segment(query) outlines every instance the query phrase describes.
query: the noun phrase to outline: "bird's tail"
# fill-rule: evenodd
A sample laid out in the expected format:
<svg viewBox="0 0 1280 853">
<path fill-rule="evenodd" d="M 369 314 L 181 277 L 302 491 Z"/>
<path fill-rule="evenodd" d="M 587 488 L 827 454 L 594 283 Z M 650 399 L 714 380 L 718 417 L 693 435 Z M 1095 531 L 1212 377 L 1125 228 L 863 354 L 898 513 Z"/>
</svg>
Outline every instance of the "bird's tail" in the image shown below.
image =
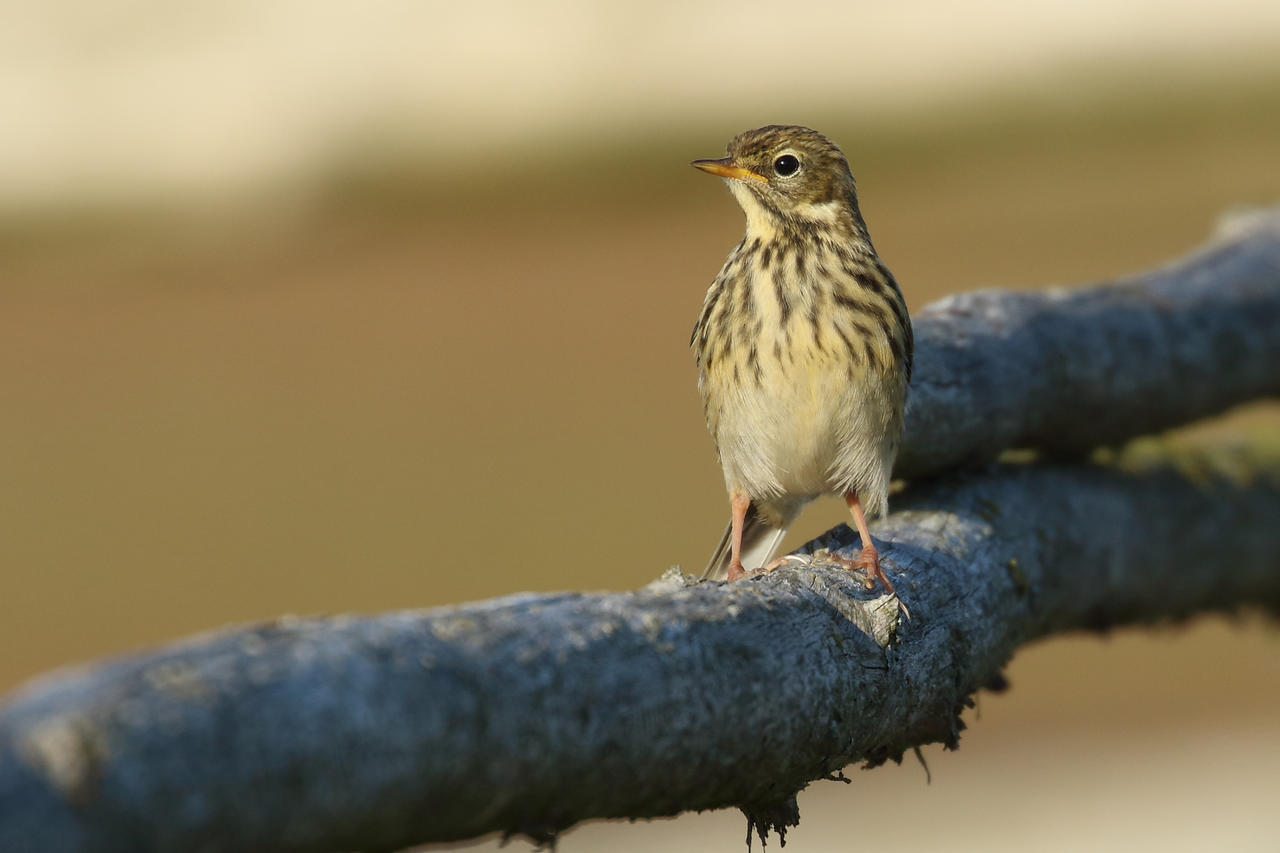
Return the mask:
<svg viewBox="0 0 1280 853">
<path fill-rule="evenodd" d="M 790 520 L 780 527 L 765 520 L 754 501 L 749 508 L 744 521 L 741 557 L 742 564 L 748 570 L 765 566 L 771 561 L 790 525 Z M 727 577 L 728 567 L 731 561 L 731 542 L 732 524 L 726 529 L 703 574 L 704 579 L 721 580 Z"/>
</svg>

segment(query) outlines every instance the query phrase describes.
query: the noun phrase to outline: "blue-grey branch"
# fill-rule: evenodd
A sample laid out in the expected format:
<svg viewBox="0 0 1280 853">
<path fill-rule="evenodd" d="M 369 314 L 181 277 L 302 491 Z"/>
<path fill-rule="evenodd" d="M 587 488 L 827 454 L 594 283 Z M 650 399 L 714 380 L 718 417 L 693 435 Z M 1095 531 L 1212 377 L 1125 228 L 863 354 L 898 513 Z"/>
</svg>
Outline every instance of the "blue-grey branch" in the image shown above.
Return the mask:
<svg viewBox="0 0 1280 853">
<path fill-rule="evenodd" d="M 1213 474 L 1125 473 L 1098 467 L 998 466 L 935 483 L 899 497 L 898 511 L 875 528 L 889 570 L 912 615 L 905 621 L 891 598 L 870 598 L 844 570 L 797 566 L 739 584 L 698 583 L 674 573 L 636 593 L 515 596 L 478 604 L 373 617 L 290 620 L 228 631 L 31 685 L 0 710 L 0 849 L 7 851 L 373 851 L 502 831 L 546 838 L 584 818 L 653 816 L 738 805 L 765 822 L 784 824 L 796 790 L 855 761 L 884 762 L 923 742 L 956 743 L 960 710 L 974 690 L 998 678 L 1002 665 L 1021 643 L 1053 632 L 1159 621 L 1253 604 L 1280 611 L 1280 489 L 1273 472 L 1242 485 Z"/>
<path fill-rule="evenodd" d="M 957 294 L 926 307 L 914 319 L 917 357 L 906 416 L 906 431 L 894 476 L 916 479 L 976 460 L 992 459 L 1008 447 L 1024 447 L 1069 454 L 1186 424 L 1253 400 L 1280 396 L 1280 227 L 1280 207 L 1228 218 L 1215 241 L 1185 258 L 1153 271 L 1089 288 L 1031 292 L 985 291 Z"/>
</svg>

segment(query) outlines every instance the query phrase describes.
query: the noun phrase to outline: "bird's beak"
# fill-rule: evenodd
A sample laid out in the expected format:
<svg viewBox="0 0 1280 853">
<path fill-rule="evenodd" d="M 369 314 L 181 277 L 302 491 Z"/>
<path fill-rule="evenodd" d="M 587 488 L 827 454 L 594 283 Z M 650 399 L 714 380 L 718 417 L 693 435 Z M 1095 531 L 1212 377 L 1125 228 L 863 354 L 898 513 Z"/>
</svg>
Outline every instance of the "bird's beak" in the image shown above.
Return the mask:
<svg viewBox="0 0 1280 853">
<path fill-rule="evenodd" d="M 691 165 L 698 169 L 723 178 L 742 180 L 752 180 L 766 183 L 768 179 L 743 167 L 737 166 L 730 157 L 719 159 L 705 159 L 692 161 Z"/>
</svg>

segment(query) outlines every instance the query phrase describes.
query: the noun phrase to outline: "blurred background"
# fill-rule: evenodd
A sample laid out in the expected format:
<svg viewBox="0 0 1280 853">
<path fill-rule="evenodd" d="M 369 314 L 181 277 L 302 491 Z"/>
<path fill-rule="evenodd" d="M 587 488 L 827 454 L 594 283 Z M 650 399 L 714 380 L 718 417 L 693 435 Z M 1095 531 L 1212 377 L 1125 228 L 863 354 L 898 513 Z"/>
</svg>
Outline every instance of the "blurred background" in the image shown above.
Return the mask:
<svg viewBox="0 0 1280 853">
<path fill-rule="evenodd" d="M 215 627 L 290 613 L 373 611 L 444 604 L 527 590 L 636 588 L 676 563 L 698 572 L 728 519 L 722 483 L 698 401 L 687 337 L 707 286 L 744 225 L 723 184 L 688 168 L 691 158 L 719 156 L 732 134 L 764 123 L 807 123 L 832 135 L 850 155 L 872 234 L 914 309 L 956 290 L 1100 281 L 1165 262 L 1205 240 L 1226 209 L 1280 201 L 1280 5 L 1271 0 L 849 3 L 315 2 L 64 2 L 6 5 L 0 35 L 0 545 L 0 691 L 42 671 Z M 1248 615 L 1183 627 L 1043 642 L 1012 661 L 1010 693 L 984 697 L 957 754 L 928 749 L 933 781 L 917 766 L 884 768 L 802 793 L 795 849 L 1104 850 L 1274 850 L 1280 827 L 1272 769 L 1280 758 L 1280 636 Z M 566 836 L 563 849 L 738 849 L 746 827 L 735 811 L 646 824 L 592 824 Z M 1275 408 L 1259 404 L 1201 429 L 1209 434 L 1280 423 Z M 837 502 L 814 505 L 790 540 L 795 544 L 845 518 Z"/>
</svg>

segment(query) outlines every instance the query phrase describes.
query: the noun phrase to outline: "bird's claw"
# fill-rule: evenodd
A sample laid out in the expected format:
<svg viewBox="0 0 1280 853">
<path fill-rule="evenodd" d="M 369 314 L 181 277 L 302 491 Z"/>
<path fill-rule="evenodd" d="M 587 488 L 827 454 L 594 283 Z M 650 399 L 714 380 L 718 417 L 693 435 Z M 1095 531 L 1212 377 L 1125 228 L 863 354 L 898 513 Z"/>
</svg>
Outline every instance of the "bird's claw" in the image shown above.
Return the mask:
<svg viewBox="0 0 1280 853">
<path fill-rule="evenodd" d="M 894 586 L 881 566 L 877 550 L 872 545 L 864 548 L 856 558 L 849 558 L 824 550 L 816 553 L 812 556 L 838 565 L 851 572 L 861 572 L 864 588 L 873 590 L 878 580 L 882 584 L 889 595 L 896 599 L 905 618 L 910 619 L 910 611 L 898 595 Z"/>
<path fill-rule="evenodd" d="M 747 578 L 759 576 L 769 573 L 773 567 L 762 568 L 750 570 L 746 570 L 739 564 L 731 564 L 728 569 L 727 578 L 727 582 L 735 582 Z"/>
<path fill-rule="evenodd" d="M 776 558 L 764 567 L 761 571 L 771 571 L 791 562 L 801 563 L 812 562 L 812 558 L 804 555 L 793 554 L 789 554 L 784 556 Z"/>
</svg>

